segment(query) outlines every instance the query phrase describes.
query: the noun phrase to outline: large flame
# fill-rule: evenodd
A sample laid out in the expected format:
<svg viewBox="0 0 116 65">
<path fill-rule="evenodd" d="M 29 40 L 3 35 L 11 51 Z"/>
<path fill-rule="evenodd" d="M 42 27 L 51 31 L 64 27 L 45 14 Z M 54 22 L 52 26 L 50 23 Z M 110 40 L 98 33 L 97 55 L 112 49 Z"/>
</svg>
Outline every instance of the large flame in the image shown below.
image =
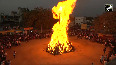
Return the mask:
<svg viewBox="0 0 116 65">
<path fill-rule="evenodd" d="M 48 51 L 52 50 L 53 51 L 52 54 L 55 50 L 57 46 L 59 50 L 60 55 L 61 54 L 66 50 L 67 52 L 71 50 L 73 48 L 70 48 L 70 44 L 67 43 L 69 43 L 67 35 L 68 33 L 67 34 L 68 27 L 67 27 L 70 22 L 69 20 L 69 16 L 72 12 L 75 6 L 76 0 L 67 0 L 65 1 L 59 2 L 58 5 L 53 7 L 52 10 L 53 16 L 55 19 L 59 19 L 59 21 L 54 25 L 52 29 L 53 29 L 53 34 L 52 34 L 50 43 L 48 45 Z"/>
</svg>

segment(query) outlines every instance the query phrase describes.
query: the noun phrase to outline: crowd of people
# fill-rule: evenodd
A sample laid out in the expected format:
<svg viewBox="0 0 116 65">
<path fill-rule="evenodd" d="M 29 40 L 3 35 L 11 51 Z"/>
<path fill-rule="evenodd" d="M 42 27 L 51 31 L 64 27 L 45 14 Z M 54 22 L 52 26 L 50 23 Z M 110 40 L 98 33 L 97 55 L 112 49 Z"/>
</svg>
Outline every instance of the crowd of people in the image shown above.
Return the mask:
<svg viewBox="0 0 116 65">
<path fill-rule="evenodd" d="M 10 65 L 11 61 L 6 59 L 7 53 L 6 54 L 5 49 L 9 49 L 13 46 L 17 46 L 21 45 L 21 42 L 28 42 L 29 40 L 36 39 L 48 38 L 52 36 L 50 35 L 53 33 L 49 32 L 42 33 L 32 32 L 33 31 L 26 33 L 28 34 L 24 33 L 17 33 L 13 34 L 9 33 L 2 35 L 4 34 L 0 34 L 0 59 L 1 65 L 5 65 L 3 64 L 8 65 Z M 13 54 L 13 55 L 15 59 L 15 54 L 17 52 L 13 51 L 16 52 L 14 53 Z"/>
<path fill-rule="evenodd" d="M 105 65 L 111 60 L 109 60 L 111 56 L 116 56 L 116 39 L 114 38 L 112 38 L 100 36 L 96 33 L 92 31 L 86 30 L 78 30 L 74 31 L 74 30 L 68 34 L 71 36 L 72 36 L 76 35 L 78 39 L 82 39 L 83 38 L 89 40 L 93 42 L 96 42 L 104 45 L 105 48 L 103 50 L 104 54 L 100 57 L 100 62 L 103 63 L 105 64 L 103 65 Z M 107 53 L 109 54 L 104 55 L 106 51 L 106 48 L 109 47 L 112 49 Z"/>
<path fill-rule="evenodd" d="M 1 65 L 5 64 L 6 65 L 10 65 L 11 61 L 6 59 L 7 53 L 6 54 L 5 49 L 9 49 L 13 46 L 17 46 L 21 45 L 21 42 L 28 42 L 30 40 L 35 39 L 50 38 L 52 34 L 52 33 L 51 31 L 43 33 L 39 33 L 30 31 L 31 32 L 25 33 L 18 33 L 12 34 L 10 33 L 2 35 L 4 34 L 0 34 L 0 59 Z M 96 43 L 104 44 L 105 46 L 105 48 L 103 50 L 104 54 L 106 50 L 106 47 L 110 46 L 109 47 L 113 50 L 109 51 L 109 53 L 105 56 L 102 55 L 100 59 L 100 62 L 103 63 L 103 61 L 107 62 L 105 61 L 109 62 L 109 58 L 111 57 L 112 53 L 113 55 L 116 54 L 116 39 L 103 38 L 99 36 L 97 36 L 99 35 L 91 31 L 87 30 L 76 30 L 74 31 L 68 31 L 68 36 L 73 36 L 73 35 L 75 36 L 76 35 L 78 39 L 80 39 L 84 38 L 93 42 L 98 42 Z M 15 54 L 13 54 L 13 55 L 15 59 Z M 14 53 L 16 53 L 15 50 Z"/>
</svg>

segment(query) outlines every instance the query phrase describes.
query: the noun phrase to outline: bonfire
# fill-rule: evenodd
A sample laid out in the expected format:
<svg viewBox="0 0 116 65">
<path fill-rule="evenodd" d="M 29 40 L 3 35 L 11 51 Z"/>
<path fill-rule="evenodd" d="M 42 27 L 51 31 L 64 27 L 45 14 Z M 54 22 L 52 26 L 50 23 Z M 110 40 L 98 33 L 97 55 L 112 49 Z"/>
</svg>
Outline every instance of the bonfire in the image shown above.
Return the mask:
<svg viewBox="0 0 116 65">
<path fill-rule="evenodd" d="M 68 0 L 60 2 L 59 2 L 57 6 L 55 6 L 52 8 L 53 18 L 58 19 L 60 20 L 55 24 L 54 25 L 52 29 L 53 29 L 53 34 L 52 34 L 50 43 L 49 43 L 47 48 L 46 51 L 50 53 L 55 55 L 60 54 L 67 52 L 69 52 L 74 51 L 74 47 L 73 47 L 71 42 L 69 42 L 67 34 L 69 33 L 67 33 L 68 27 L 69 22 L 70 24 L 69 16 L 73 11 L 73 10 L 75 6 L 76 0 Z"/>
</svg>

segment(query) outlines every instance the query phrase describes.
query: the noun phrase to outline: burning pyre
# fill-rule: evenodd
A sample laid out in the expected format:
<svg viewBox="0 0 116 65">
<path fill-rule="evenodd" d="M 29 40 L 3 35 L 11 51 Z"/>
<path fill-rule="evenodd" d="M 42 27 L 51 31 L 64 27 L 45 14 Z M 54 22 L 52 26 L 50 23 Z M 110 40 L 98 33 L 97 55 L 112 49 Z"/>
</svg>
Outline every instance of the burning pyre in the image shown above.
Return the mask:
<svg viewBox="0 0 116 65">
<path fill-rule="evenodd" d="M 68 0 L 60 2 L 59 1 L 58 5 L 53 7 L 52 10 L 53 16 L 55 19 L 59 19 L 59 21 L 55 24 L 54 25 L 52 29 L 53 29 L 53 34 L 52 34 L 50 43 L 49 43 L 47 48 L 46 51 L 50 53 L 55 55 L 60 54 L 67 52 L 74 51 L 74 46 L 73 48 L 71 41 L 70 43 L 67 36 L 68 32 L 67 34 L 68 26 L 69 22 L 70 24 L 69 16 L 72 12 L 75 6 L 76 0 Z"/>
</svg>

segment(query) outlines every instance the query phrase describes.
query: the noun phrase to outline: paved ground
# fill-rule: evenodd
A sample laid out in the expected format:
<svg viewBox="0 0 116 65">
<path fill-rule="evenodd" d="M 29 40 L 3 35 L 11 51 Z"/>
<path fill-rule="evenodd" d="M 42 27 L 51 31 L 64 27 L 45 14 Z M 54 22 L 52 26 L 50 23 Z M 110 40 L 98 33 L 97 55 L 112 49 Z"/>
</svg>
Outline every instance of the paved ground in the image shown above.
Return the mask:
<svg viewBox="0 0 116 65">
<path fill-rule="evenodd" d="M 75 48 L 76 48 L 75 52 L 65 53 L 61 55 L 57 55 L 55 56 L 50 54 L 46 52 L 45 53 L 45 49 L 47 45 L 50 41 L 50 38 L 44 39 L 38 39 L 32 40 L 26 43 L 27 42 L 24 42 L 20 45 L 22 46 L 12 47 L 12 48 L 7 50 L 8 55 L 7 58 L 8 59 L 12 60 L 11 61 L 11 65 L 93 65 L 91 64 L 93 61 L 94 65 L 104 65 L 100 63 L 99 60 L 100 57 L 103 53 L 104 55 L 103 51 L 104 45 L 99 44 L 94 42 L 92 42 L 88 40 L 82 39 L 77 39 L 74 35 L 73 37 L 69 37 L 69 39 L 72 43 Z M 13 53 L 14 49 L 17 53 L 16 52 L 16 57 L 14 60 L 13 55 Z M 106 52 L 110 51 L 109 50 L 109 49 L 108 47 Z"/>
</svg>

